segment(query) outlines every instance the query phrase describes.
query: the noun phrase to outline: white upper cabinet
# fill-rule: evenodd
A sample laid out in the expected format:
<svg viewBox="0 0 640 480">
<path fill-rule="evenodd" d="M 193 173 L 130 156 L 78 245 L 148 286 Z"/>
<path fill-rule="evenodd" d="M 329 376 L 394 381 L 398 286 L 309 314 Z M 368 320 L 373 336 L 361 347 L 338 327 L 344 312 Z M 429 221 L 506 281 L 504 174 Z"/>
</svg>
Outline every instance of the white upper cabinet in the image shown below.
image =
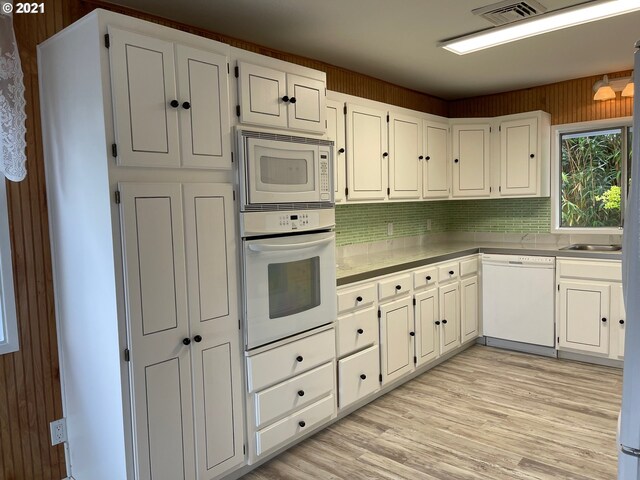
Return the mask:
<svg viewBox="0 0 640 480">
<path fill-rule="evenodd" d="M 525 119 L 502 122 L 499 129 L 500 135 L 500 169 L 501 175 L 499 192 L 502 196 L 521 195 L 534 195 L 538 189 L 538 181 L 537 122 L 536 118 Z"/>
<path fill-rule="evenodd" d="M 115 28 L 109 26 L 110 46 L 109 50 L 118 164 L 128 166 L 157 167 L 231 168 L 227 63 L 227 57 L 218 53 L 200 50 Z"/>
<path fill-rule="evenodd" d="M 334 197 L 336 203 L 343 203 L 346 185 L 346 139 L 344 103 L 332 100 L 327 100 L 327 137 L 334 142 L 334 150 L 333 154 L 334 162 Z"/>
<path fill-rule="evenodd" d="M 449 128 L 447 124 L 423 121 L 423 147 L 422 178 L 422 195 L 424 199 L 435 198 L 447 198 L 450 193 L 449 156 Z"/>
<path fill-rule="evenodd" d="M 238 93 L 240 121 L 242 123 L 297 130 L 318 133 L 326 133 L 326 96 L 325 81 L 285 72 L 276 69 L 239 61 L 238 66 Z"/>
<path fill-rule="evenodd" d="M 421 184 L 422 176 L 420 171 L 422 154 L 422 121 L 417 118 L 399 115 L 392 112 L 389 115 L 389 199 L 418 199 L 421 195 Z"/>
<path fill-rule="evenodd" d="M 457 124 L 452 127 L 453 147 L 452 153 L 453 157 L 453 197 L 488 197 L 490 193 L 490 124 Z"/>
<path fill-rule="evenodd" d="M 347 128 L 346 143 L 348 200 L 384 200 L 387 195 L 387 131 L 386 112 L 384 111 L 347 103 L 347 113 L 346 124 Z"/>
</svg>

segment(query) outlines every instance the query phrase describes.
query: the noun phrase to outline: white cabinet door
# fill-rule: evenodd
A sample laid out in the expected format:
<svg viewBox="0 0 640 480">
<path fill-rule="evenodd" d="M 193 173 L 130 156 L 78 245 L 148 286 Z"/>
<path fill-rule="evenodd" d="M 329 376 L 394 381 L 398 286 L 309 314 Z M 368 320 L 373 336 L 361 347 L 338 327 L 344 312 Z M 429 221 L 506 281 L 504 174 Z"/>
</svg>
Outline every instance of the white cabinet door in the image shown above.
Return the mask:
<svg viewBox="0 0 640 480">
<path fill-rule="evenodd" d="M 136 479 L 153 479 L 195 478 L 194 464 L 193 419 L 189 346 L 182 341 L 190 341 L 187 308 L 185 260 L 181 190 L 178 184 L 127 184 L 120 184 L 121 200 L 121 217 L 124 252 L 126 311 L 131 364 Z"/>
<path fill-rule="evenodd" d="M 288 112 L 288 128 L 304 131 L 323 133 L 326 131 L 326 94 L 325 83 L 319 80 L 292 74 L 287 74 L 287 95 L 289 99 L 287 108 Z"/>
<path fill-rule="evenodd" d="M 389 303 L 380 307 L 380 338 L 382 383 L 386 384 L 412 371 L 414 365 L 412 356 L 414 351 L 413 340 L 413 312 L 412 297 L 407 298 Z"/>
<path fill-rule="evenodd" d="M 342 203 L 344 196 L 346 185 L 346 140 L 344 103 L 330 100 L 327 100 L 327 135 L 329 139 L 334 141 L 334 149 L 333 153 L 334 163 L 334 197 L 336 203 Z"/>
<path fill-rule="evenodd" d="M 286 74 L 280 71 L 244 62 L 238 62 L 238 79 L 240 110 L 240 123 L 264 125 L 283 128 L 287 127 L 288 120 L 287 115 L 287 99 Z"/>
<path fill-rule="evenodd" d="M 460 310 L 459 287 L 458 282 L 439 288 L 440 326 L 440 353 L 444 354 L 460 346 Z"/>
<path fill-rule="evenodd" d="M 237 271 L 232 189 L 230 185 L 200 184 L 188 184 L 183 187 L 188 293 L 194 397 L 197 472 L 199 479 L 212 478 L 243 462 L 243 433 L 241 361 L 238 322 L 236 281 Z"/>
<path fill-rule="evenodd" d="M 389 113 L 389 199 L 416 199 L 421 197 L 421 162 L 419 158 L 422 154 L 422 121 L 416 118 Z"/>
<path fill-rule="evenodd" d="M 470 124 L 466 125 L 456 125 L 452 126 L 453 148 L 453 197 L 475 197 L 490 196 L 490 178 L 489 173 L 490 161 L 490 126 L 486 124 Z"/>
<path fill-rule="evenodd" d="M 609 350 L 610 297 L 610 285 L 596 282 L 572 282 L 560 281 L 559 323 L 559 348 L 566 348 L 593 353 L 608 354 Z"/>
<path fill-rule="evenodd" d="M 182 165 L 189 167 L 216 168 L 231 168 L 229 111 L 228 88 L 227 57 L 218 54 L 176 44 L 176 60 L 178 87 L 179 115 L 181 131 L 181 143 Z"/>
<path fill-rule="evenodd" d="M 419 366 L 437 358 L 439 353 L 439 315 L 438 288 L 432 288 L 415 296 L 415 346 L 416 366 Z"/>
<path fill-rule="evenodd" d="M 109 49 L 116 143 L 118 152 L 117 160 L 120 165 L 162 167 L 178 167 L 180 163 L 178 119 L 178 103 L 176 89 L 173 43 L 109 27 L 109 32 L 111 45 Z"/>
<path fill-rule="evenodd" d="M 503 122 L 500 126 L 501 155 L 500 159 L 501 173 L 500 194 L 504 196 L 515 195 L 533 195 L 537 193 L 538 179 L 537 130 L 537 118 L 527 119 Z"/>
<path fill-rule="evenodd" d="M 624 357 L 626 318 L 626 314 L 623 296 L 623 288 L 621 284 L 612 285 L 611 298 L 611 344 L 611 349 L 610 353 L 612 357 L 619 359 L 623 359 Z"/>
<path fill-rule="evenodd" d="M 382 200 L 386 199 L 387 177 L 387 125 L 386 112 L 347 103 L 347 133 L 346 137 L 347 145 L 347 172 L 348 200 Z"/>
<path fill-rule="evenodd" d="M 424 121 L 423 124 L 423 150 L 424 162 L 422 162 L 422 196 L 425 198 L 447 198 L 450 192 L 449 171 L 449 125 Z"/>
<path fill-rule="evenodd" d="M 475 276 L 461 280 L 460 284 L 461 294 L 461 341 L 464 342 L 478 338 L 479 333 L 479 320 L 478 297 L 479 290 L 478 285 L 478 277 Z"/>
</svg>

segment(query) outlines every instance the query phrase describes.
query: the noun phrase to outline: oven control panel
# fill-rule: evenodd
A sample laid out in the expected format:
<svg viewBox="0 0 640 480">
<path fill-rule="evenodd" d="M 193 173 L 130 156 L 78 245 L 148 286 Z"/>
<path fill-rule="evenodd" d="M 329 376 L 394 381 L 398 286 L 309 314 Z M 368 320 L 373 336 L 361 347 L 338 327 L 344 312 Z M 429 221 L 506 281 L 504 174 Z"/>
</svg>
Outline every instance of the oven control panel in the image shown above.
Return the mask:
<svg viewBox="0 0 640 480">
<path fill-rule="evenodd" d="M 335 214 L 334 209 L 315 209 L 311 210 L 285 211 L 259 212 L 245 212 L 241 213 L 240 218 L 241 236 L 244 237 L 308 231 L 324 229 L 329 229 L 335 226 Z"/>
<path fill-rule="evenodd" d="M 329 165 L 330 157 L 329 152 L 322 149 L 320 149 L 319 156 L 319 185 L 320 201 L 328 201 L 331 199 L 330 190 L 331 186 L 330 177 L 330 169 Z"/>
</svg>

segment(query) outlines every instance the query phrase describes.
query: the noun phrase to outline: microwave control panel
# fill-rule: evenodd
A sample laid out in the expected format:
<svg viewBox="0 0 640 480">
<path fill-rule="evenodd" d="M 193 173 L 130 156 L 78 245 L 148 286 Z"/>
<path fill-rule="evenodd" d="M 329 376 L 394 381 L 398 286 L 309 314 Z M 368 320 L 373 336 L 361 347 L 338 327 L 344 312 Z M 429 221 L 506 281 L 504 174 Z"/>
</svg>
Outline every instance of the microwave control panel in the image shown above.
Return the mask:
<svg viewBox="0 0 640 480">
<path fill-rule="evenodd" d="M 245 212 L 241 213 L 241 233 L 242 237 L 317 230 L 332 228 L 335 224 L 335 214 L 333 209 L 318 209 L 314 210 L 284 211 L 262 212 Z"/>
<path fill-rule="evenodd" d="M 320 201 L 329 201 L 331 197 L 330 192 L 331 185 L 330 178 L 330 168 L 329 166 L 330 156 L 328 151 L 320 149 L 319 156 L 319 185 Z"/>
</svg>

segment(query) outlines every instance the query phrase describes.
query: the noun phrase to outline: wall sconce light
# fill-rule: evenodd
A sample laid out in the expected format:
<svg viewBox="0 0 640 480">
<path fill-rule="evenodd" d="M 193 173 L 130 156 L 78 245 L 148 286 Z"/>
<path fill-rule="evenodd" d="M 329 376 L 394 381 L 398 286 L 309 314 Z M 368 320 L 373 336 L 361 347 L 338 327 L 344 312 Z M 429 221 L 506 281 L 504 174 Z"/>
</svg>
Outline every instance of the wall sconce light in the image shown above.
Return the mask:
<svg viewBox="0 0 640 480">
<path fill-rule="evenodd" d="M 600 101 L 610 100 L 616 98 L 616 92 L 621 92 L 622 97 L 633 97 L 634 93 L 634 89 L 633 76 L 629 77 L 624 77 L 612 79 L 610 80 L 607 75 L 604 75 L 602 80 L 597 81 L 593 86 L 594 94 L 593 99 Z"/>
</svg>

